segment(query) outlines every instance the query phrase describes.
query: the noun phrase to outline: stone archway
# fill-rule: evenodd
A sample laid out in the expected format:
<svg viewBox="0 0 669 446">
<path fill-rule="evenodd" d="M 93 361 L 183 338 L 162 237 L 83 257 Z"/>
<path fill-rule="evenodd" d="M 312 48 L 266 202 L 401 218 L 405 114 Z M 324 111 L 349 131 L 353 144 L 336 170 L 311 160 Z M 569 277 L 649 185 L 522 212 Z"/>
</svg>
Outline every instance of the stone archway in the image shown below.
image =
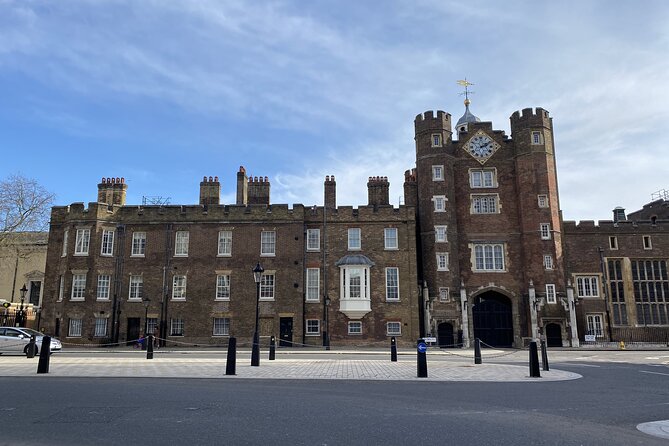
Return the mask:
<svg viewBox="0 0 669 446">
<path fill-rule="evenodd" d="M 474 337 L 479 339 L 484 343 L 493 347 L 512 347 L 514 338 L 513 331 L 512 305 L 510 299 L 503 294 L 493 291 L 487 291 L 477 296 L 474 301 L 472 312 L 474 331 Z"/>
</svg>

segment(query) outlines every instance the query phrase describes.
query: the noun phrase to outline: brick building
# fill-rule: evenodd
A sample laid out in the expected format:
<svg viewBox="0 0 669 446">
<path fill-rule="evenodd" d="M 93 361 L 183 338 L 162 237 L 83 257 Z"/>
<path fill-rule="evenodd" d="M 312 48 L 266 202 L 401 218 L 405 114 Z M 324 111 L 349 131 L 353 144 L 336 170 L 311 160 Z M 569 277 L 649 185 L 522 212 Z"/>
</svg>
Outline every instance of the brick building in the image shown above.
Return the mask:
<svg viewBox="0 0 669 446">
<path fill-rule="evenodd" d="M 543 335 L 551 346 L 576 346 L 587 340 L 669 340 L 669 283 L 666 266 L 669 255 L 669 202 L 666 194 L 628 216 L 618 207 L 611 222 L 565 222 L 561 219 L 552 120 L 546 110 L 528 108 L 510 115 L 511 136 L 474 116 L 466 99 L 464 114 L 453 127 L 450 113 L 428 111 L 414 118 L 416 165 L 405 172 L 404 205 L 390 206 L 387 177 L 369 177 L 367 206 L 337 206 L 335 176 L 324 178 L 324 206 L 273 204 L 270 200 L 270 181 L 265 177 L 248 177 L 243 167 L 236 175 L 236 203 L 221 204 L 219 178 L 205 177 L 200 185 L 199 205 L 163 206 L 126 205 L 124 179 L 103 179 L 98 186 L 98 202 L 53 208 L 47 258 L 42 328 L 73 342 L 136 340 L 146 325 L 164 339 L 201 345 L 225 344 L 231 335 L 248 345 L 254 329 L 256 288 L 250 271 L 259 261 L 266 270 L 260 288 L 260 336 L 276 335 L 284 344 L 322 345 L 329 338 L 333 345 L 386 345 L 390 336 L 397 336 L 399 344 L 412 345 L 418 336 L 433 335 L 441 346 L 468 345 L 475 336 L 491 346 L 520 346 Z"/>
<path fill-rule="evenodd" d="M 321 345 L 327 336 L 339 345 L 387 344 L 391 335 L 408 344 L 419 336 L 417 270 L 415 251 L 415 210 L 408 206 L 393 207 L 388 200 L 389 183 L 385 177 L 369 178 L 369 206 L 336 206 L 336 184 L 334 176 L 325 178 L 325 206 L 306 208 L 302 205 L 270 204 L 270 181 L 266 178 L 248 177 L 243 166 L 237 174 L 237 199 L 235 204 L 221 204 L 219 178 L 205 177 L 200 185 L 200 204 L 188 206 L 131 206 L 125 204 L 127 186 L 122 178 L 104 179 L 98 186 L 98 201 L 85 207 L 82 202 L 52 209 L 45 295 L 51 299 L 44 307 L 43 329 L 75 342 L 122 342 L 136 340 L 145 329 L 167 340 L 202 345 L 226 345 L 229 335 L 248 343 L 254 331 L 257 288 L 251 270 L 259 262 L 265 270 L 260 285 L 260 337 L 276 336 L 283 345 L 303 344 Z"/>
</svg>

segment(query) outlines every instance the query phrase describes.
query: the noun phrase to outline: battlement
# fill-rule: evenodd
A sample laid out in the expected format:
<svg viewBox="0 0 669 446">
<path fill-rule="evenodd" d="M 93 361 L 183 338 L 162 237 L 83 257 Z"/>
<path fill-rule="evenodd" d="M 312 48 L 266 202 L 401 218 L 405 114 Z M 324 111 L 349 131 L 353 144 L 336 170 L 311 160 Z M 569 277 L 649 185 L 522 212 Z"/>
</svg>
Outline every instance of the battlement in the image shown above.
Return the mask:
<svg viewBox="0 0 669 446">
<path fill-rule="evenodd" d="M 445 130 L 451 133 L 451 114 L 438 110 L 435 117 L 434 111 L 425 111 L 424 113 L 417 115 L 414 121 L 415 127 L 415 133 L 417 134 L 428 131 L 441 131 Z"/>
<path fill-rule="evenodd" d="M 514 128 L 531 127 L 551 127 L 551 119 L 549 115 L 549 112 L 538 106 L 536 109 L 530 108 L 526 108 L 521 111 L 515 111 L 510 118 L 512 131 L 512 135 L 514 132 Z"/>
<path fill-rule="evenodd" d="M 599 221 L 587 220 L 583 220 L 578 222 L 574 221 L 563 221 L 563 229 L 565 234 L 572 233 L 576 234 L 580 232 L 585 233 L 599 232 L 603 234 L 614 233 L 624 233 L 644 231 L 652 232 L 661 231 L 665 228 L 669 228 L 669 220 L 654 220 L 656 221 L 646 220 L 635 221 L 629 220 L 621 221 L 603 220 Z"/>
</svg>

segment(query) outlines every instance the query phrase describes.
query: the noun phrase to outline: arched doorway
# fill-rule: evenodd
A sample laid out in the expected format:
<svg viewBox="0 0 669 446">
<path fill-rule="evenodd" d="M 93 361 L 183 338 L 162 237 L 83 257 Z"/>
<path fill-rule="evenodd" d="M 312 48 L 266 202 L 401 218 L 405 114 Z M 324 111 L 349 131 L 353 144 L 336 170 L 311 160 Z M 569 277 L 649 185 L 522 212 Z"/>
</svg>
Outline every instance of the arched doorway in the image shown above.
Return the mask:
<svg viewBox="0 0 669 446">
<path fill-rule="evenodd" d="M 546 342 L 548 347 L 563 347 L 562 340 L 562 333 L 561 326 L 556 323 L 548 323 L 545 327 Z"/>
<path fill-rule="evenodd" d="M 486 344 L 495 347 L 511 347 L 513 343 L 513 333 L 512 310 L 510 299 L 499 293 L 492 291 L 488 291 L 476 297 L 472 310 L 474 330 L 474 337 L 479 339 Z"/>
<path fill-rule="evenodd" d="M 437 328 L 438 332 L 438 345 L 442 348 L 451 348 L 455 347 L 453 324 L 444 322 L 446 323 L 440 323 Z"/>
</svg>

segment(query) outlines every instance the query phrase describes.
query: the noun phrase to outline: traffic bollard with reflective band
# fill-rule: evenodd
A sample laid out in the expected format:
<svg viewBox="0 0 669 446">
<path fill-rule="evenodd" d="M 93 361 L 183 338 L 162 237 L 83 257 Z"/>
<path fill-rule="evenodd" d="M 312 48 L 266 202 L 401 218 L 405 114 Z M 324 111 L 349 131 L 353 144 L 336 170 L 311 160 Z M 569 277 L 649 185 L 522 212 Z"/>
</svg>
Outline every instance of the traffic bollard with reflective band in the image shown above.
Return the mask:
<svg viewBox="0 0 669 446">
<path fill-rule="evenodd" d="M 276 341 L 275 336 L 271 336 L 270 341 L 269 356 L 269 360 L 275 360 L 276 348 Z"/>
<path fill-rule="evenodd" d="M 146 339 L 147 350 L 147 354 L 146 358 L 149 359 L 153 359 L 154 354 L 153 349 L 153 347 L 154 339 L 152 335 L 149 335 Z"/>
<path fill-rule="evenodd" d="M 531 341 L 529 347 L 529 361 L 530 377 L 541 377 L 539 367 L 538 353 L 537 342 L 535 341 Z"/>
<path fill-rule="evenodd" d="M 26 354 L 27 352 L 27 358 L 34 358 L 35 354 L 36 345 L 35 342 L 35 335 L 32 335 L 29 344 L 28 343 Z"/>
<path fill-rule="evenodd" d="M 480 340 L 479 338 L 475 338 L 475 347 L 474 351 L 475 355 L 475 364 L 482 364 L 481 348 L 480 344 Z"/>
<path fill-rule="evenodd" d="M 428 377 L 427 365 L 426 356 L 427 346 L 423 339 L 418 339 L 417 344 L 417 378 L 424 378 Z"/>
<path fill-rule="evenodd" d="M 396 339 L 397 338 L 393 337 L 391 339 L 391 362 L 397 362 L 397 352 Z"/>
<path fill-rule="evenodd" d="M 48 373 L 49 371 L 50 350 L 51 338 L 50 336 L 43 336 L 42 342 L 39 354 L 39 360 L 38 364 L 37 373 L 40 374 Z"/>
<path fill-rule="evenodd" d="M 543 340 L 542 339 L 541 343 L 542 367 L 544 371 L 549 371 L 549 367 L 546 342 L 547 341 Z"/>
<path fill-rule="evenodd" d="M 228 347 L 227 353 L 226 370 L 226 375 L 236 375 L 236 337 L 230 337 Z"/>
</svg>

